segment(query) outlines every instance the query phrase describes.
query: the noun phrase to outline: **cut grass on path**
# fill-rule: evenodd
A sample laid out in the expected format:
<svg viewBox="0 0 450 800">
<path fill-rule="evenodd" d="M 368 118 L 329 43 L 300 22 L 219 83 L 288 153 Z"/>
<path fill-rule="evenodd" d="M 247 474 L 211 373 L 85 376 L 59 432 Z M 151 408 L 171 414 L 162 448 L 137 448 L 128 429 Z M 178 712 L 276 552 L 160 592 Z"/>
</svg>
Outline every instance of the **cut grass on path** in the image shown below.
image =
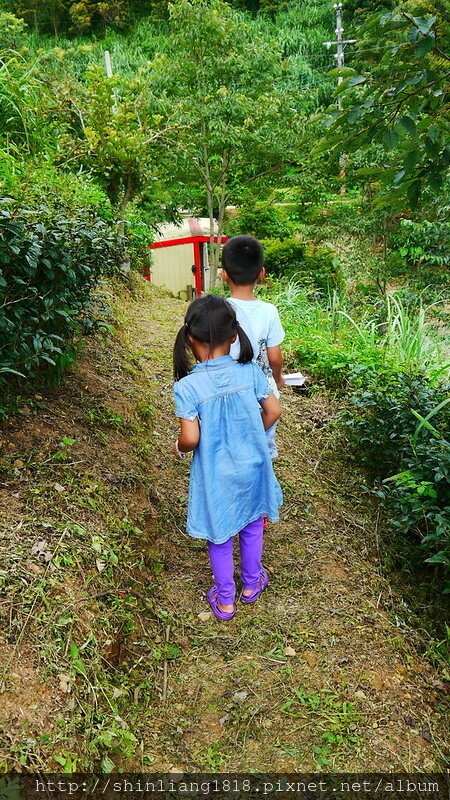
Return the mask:
<svg viewBox="0 0 450 800">
<path fill-rule="evenodd" d="M 173 461 L 170 446 L 176 431 L 171 398 L 171 348 L 186 305 L 136 279 L 132 291 L 104 287 L 115 310 L 115 331 L 110 338 L 90 340 L 78 364 L 59 388 L 25 399 L 20 412 L 1 426 L 0 501 L 4 513 L 0 525 L 0 769 L 79 770 L 83 769 L 164 771 L 175 766 L 187 771 L 418 771 L 442 768 L 445 762 L 446 689 L 437 670 L 419 653 L 423 643 L 377 566 L 378 515 L 358 486 L 362 479 L 346 472 L 326 422 L 334 412 L 329 400 L 284 394 L 277 473 L 283 485 L 285 500 L 281 524 L 268 527 L 264 558 L 271 577 L 270 587 L 255 606 L 242 606 L 233 622 L 219 625 L 210 615 L 203 596 L 211 581 L 204 545 L 184 533 L 188 465 Z"/>
</svg>

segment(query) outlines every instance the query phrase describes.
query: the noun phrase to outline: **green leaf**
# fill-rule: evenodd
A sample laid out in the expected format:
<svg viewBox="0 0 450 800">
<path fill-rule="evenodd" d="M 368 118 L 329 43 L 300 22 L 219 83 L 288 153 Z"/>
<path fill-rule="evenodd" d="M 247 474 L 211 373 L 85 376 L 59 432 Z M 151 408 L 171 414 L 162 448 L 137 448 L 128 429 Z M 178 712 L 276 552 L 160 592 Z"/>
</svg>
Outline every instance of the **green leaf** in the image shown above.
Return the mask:
<svg viewBox="0 0 450 800">
<path fill-rule="evenodd" d="M 443 550 L 424 560 L 426 563 L 437 564 L 450 565 L 450 559 Z"/>
<path fill-rule="evenodd" d="M 425 427 L 436 436 L 440 437 L 440 433 L 431 425 L 429 424 L 429 420 L 431 419 L 450 403 L 450 398 L 446 398 L 434 408 L 423 418 L 418 412 L 411 408 L 412 413 L 420 422 L 415 431 L 413 437 L 413 443 L 417 444 L 418 435 L 423 427 Z"/>
<path fill-rule="evenodd" d="M 100 764 L 101 771 L 105 774 L 110 774 L 115 769 L 115 765 L 113 761 L 107 756 L 104 756 L 101 761 Z"/>
<path fill-rule="evenodd" d="M 432 50 L 435 44 L 435 36 L 433 32 L 420 40 L 416 46 L 414 51 L 417 56 L 422 57 Z"/>
<path fill-rule="evenodd" d="M 416 27 L 421 34 L 426 35 L 431 29 L 436 21 L 436 16 L 432 16 L 427 19 L 423 17 L 413 17 L 413 21 Z"/>
<path fill-rule="evenodd" d="M 348 122 L 352 124 L 358 120 L 361 116 L 361 106 L 357 105 L 350 112 L 348 116 Z"/>
<path fill-rule="evenodd" d="M 334 77 L 344 77 L 344 78 L 353 76 L 358 74 L 356 70 L 349 67 L 339 67 L 335 68 L 328 72 L 327 71 L 327 76 Z"/>
<path fill-rule="evenodd" d="M 403 178 L 405 174 L 405 170 L 403 169 L 399 169 L 396 173 L 393 179 L 393 183 L 394 185 L 398 185 Z"/>
<path fill-rule="evenodd" d="M 413 169 L 417 162 L 420 156 L 420 152 L 416 149 L 410 151 L 404 159 L 403 164 L 404 170 L 405 168 L 405 173 L 409 173 Z"/>
<path fill-rule="evenodd" d="M 418 202 L 421 192 L 421 182 L 418 178 L 410 183 L 407 189 L 407 195 L 410 205 L 413 210 L 417 207 Z"/>
<path fill-rule="evenodd" d="M 384 130 L 382 137 L 383 144 L 389 149 L 391 149 L 397 146 L 399 139 L 398 135 L 396 134 L 394 130 Z"/>
<path fill-rule="evenodd" d="M 399 123 L 411 136 L 415 136 L 416 132 L 416 125 L 413 119 L 409 116 L 406 115 L 400 118 Z"/>
<path fill-rule="evenodd" d="M 348 86 L 352 87 L 358 85 L 360 85 L 366 82 L 366 77 L 359 75 L 355 75 L 348 80 Z"/>
<path fill-rule="evenodd" d="M 54 755 L 52 759 L 63 767 L 65 767 L 67 761 L 67 757 L 58 755 Z"/>
</svg>

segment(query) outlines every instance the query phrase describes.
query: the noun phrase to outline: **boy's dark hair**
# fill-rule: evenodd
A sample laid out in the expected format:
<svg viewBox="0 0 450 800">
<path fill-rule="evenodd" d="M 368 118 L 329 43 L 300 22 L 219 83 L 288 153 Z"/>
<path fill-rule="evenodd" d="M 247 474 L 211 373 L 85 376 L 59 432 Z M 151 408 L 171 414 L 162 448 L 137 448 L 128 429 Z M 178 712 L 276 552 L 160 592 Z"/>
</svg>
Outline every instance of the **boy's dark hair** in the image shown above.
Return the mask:
<svg viewBox="0 0 450 800">
<path fill-rule="evenodd" d="M 217 346 L 231 339 L 238 333 L 240 345 L 239 363 L 250 363 L 253 358 L 253 348 L 246 334 L 237 321 L 234 309 L 225 299 L 212 295 L 206 295 L 194 300 L 190 305 L 185 316 L 185 321 L 176 338 L 173 354 L 174 379 L 178 380 L 185 376 L 191 371 L 190 354 L 191 349 L 189 345 L 188 335 L 205 344 L 209 344 L 212 351 Z"/>
<path fill-rule="evenodd" d="M 233 283 L 239 286 L 249 285 L 255 283 L 263 267 L 263 248 L 259 241 L 253 237 L 248 235 L 238 235 L 229 239 L 225 244 L 222 251 L 222 262 L 224 270 L 226 271 Z"/>
</svg>

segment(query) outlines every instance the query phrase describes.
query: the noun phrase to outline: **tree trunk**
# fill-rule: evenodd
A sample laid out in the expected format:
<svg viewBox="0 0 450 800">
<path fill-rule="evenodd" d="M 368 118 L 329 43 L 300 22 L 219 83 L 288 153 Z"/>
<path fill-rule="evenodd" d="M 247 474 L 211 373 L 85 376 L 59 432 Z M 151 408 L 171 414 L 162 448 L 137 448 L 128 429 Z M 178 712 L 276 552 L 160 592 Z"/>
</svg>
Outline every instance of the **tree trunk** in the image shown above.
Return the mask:
<svg viewBox="0 0 450 800">
<path fill-rule="evenodd" d="M 217 256 L 214 241 L 215 234 L 214 227 L 214 195 L 212 187 L 207 187 L 207 197 L 209 220 L 210 229 L 209 242 L 209 254 L 210 288 L 212 288 L 216 285 L 217 277 Z"/>
<path fill-rule="evenodd" d="M 132 197 L 132 179 L 130 175 L 127 178 L 126 188 L 118 209 L 119 213 L 117 221 L 118 230 L 121 243 L 123 249 L 123 253 L 120 265 L 120 271 L 125 275 L 129 274 L 131 267 L 130 259 L 127 247 L 125 232 L 125 212 L 128 204 Z"/>
<path fill-rule="evenodd" d="M 229 153 L 225 150 L 222 157 L 222 173 L 220 187 L 218 221 L 217 244 L 215 249 L 218 267 L 220 260 L 221 240 L 223 232 L 224 221 L 226 205 L 226 182 L 229 166 Z M 217 276 L 217 268 L 216 270 L 216 278 Z"/>
</svg>

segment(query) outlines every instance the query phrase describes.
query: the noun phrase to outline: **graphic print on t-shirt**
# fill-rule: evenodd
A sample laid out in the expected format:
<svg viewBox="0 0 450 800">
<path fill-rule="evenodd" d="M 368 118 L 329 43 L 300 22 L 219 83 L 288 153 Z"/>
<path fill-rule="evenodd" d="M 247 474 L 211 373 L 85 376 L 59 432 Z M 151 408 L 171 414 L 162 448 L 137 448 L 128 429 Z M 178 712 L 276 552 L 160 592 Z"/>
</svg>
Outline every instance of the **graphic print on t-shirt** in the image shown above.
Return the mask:
<svg viewBox="0 0 450 800">
<path fill-rule="evenodd" d="M 272 377 L 272 369 L 271 369 L 267 352 L 267 342 L 263 339 L 258 340 L 258 353 L 255 360 L 257 365 L 261 368 L 267 378 L 268 379 Z"/>
</svg>

